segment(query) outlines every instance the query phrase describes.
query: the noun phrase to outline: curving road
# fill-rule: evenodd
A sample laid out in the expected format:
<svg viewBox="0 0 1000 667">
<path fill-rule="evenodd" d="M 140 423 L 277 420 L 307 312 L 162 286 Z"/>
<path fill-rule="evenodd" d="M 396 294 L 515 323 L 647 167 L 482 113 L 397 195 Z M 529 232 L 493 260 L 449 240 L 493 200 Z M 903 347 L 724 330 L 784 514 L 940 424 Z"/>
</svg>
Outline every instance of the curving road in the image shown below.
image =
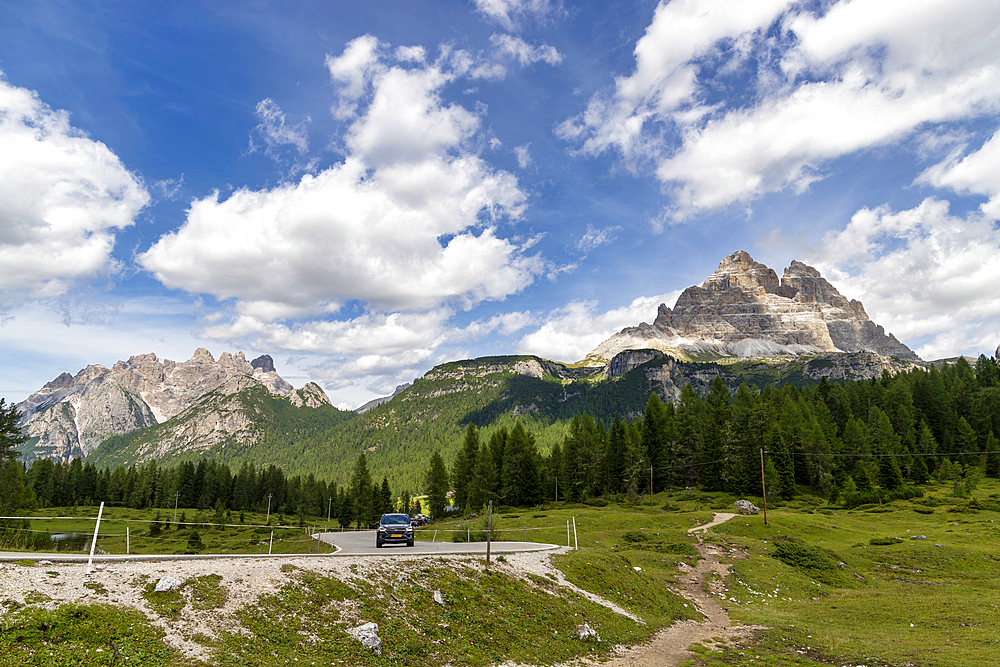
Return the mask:
<svg viewBox="0 0 1000 667">
<path fill-rule="evenodd" d="M 413 548 L 402 545 L 386 545 L 381 548 L 376 548 L 376 531 L 366 531 L 319 533 L 319 539 L 338 548 L 337 555 L 404 555 L 486 554 L 486 542 L 464 543 L 417 541 Z M 528 542 L 503 541 L 491 543 L 492 554 L 549 550 L 558 549 L 559 545 Z"/>
<path fill-rule="evenodd" d="M 222 554 L 174 555 L 95 555 L 92 562 L 99 563 L 130 561 L 153 561 L 264 558 L 289 558 L 382 555 L 393 556 L 475 554 L 486 555 L 486 542 L 462 543 L 417 541 L 414 547 L 387 545 L 381 548 L 375 548 L 375 531 L 352 531 L 313 534 L 313 537 L 336 547 L 337 551 L 331 554 Z M 54 562 L 87 562 L 89 555 L 45 552 L 0 552 L 0 562 L 9 562 L 19 560 L 46 560 Z M 491 554 L 553 550 L 560 545 L 526 542 L 492 542 Z"/>
</svg>

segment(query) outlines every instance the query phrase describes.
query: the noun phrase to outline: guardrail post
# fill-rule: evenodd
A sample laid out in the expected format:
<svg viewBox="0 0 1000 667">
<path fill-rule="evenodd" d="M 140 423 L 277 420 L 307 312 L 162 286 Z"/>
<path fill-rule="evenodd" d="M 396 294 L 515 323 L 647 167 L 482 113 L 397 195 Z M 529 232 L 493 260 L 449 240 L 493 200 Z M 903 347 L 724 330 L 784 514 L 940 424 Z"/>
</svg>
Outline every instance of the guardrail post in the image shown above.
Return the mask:
<svg viewBox="0 0 1000 667">
<path fill-rule="evenodd" d="M 96 542 L 98 535 L 99 527 L 104 507 L 104 502 L 101 502 L 91 545 L 90 554 L 88 561 L 87 574 L 92 573 L 92 562 L 96 546 Z"/>
</svg>

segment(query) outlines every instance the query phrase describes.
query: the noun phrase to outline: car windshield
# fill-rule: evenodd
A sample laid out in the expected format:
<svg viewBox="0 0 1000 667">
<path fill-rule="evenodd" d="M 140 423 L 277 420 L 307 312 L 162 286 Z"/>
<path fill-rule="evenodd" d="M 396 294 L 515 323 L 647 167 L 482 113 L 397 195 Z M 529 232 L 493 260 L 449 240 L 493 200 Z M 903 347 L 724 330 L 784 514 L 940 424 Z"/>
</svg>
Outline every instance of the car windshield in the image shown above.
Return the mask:
<svg viewBox="0 0 1000 667">
<path fill-rule="evenodd" d="M 388 515 L 382 517 L 381 522 L 384 525 L 408 525 L 410 521 L 409 517 L 405 515 Z"/>
</svg>

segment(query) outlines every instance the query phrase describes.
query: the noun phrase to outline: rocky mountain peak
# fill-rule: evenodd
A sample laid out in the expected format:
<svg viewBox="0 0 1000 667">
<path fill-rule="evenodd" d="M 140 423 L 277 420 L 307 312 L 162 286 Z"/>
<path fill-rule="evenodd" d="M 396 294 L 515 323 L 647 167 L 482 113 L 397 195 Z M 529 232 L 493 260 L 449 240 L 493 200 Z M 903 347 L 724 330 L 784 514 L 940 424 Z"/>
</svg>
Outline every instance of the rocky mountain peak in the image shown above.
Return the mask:
<svg viewBox="0 0 1000 667">
<path fill-rule="evenodd" d="M 716 271 L 704 281 L 701 288 L 717 292 L 730 291 L 735 288 L 740 288 L 755 291 L 759 289 L 766 293 L 777 293 L 780 287 L 780 282 L 774 270 L 761 263 L 755 262 L 751 256 L 745 251 L 739 251 L 724 258 Z"/>
<path fill-rule="evenodd" d="M 250 361 L 252 367 L 266 373 L 271 372 L 275 372 L 275 368 L 272 357 L 266 354 L 255 358 L 251 363 Z"/>
<path fill-rule="evenodd" d="M 199 348 L 198 347 L 189 361 L 190 362 L 215 363 L 215 360 L 212 354 L 205 348 Z"/>
<path fill-rule="evenodd" d="M 188 361 L 161 360 L 153 353 L 134 355 L 126 361 L 117 361 L 111 369 L 98 365 L 89 365 L 74 376 L 65 372 L 17 406 L 23 415 L 20 422 L 28 436 L 37 439 L 34 457 L 48 457 L 66 460 L 74 456 L 86 455 L 108 436 L 126 433 L 167 420 L 183 411 L 208 392 L 219 387 L 240 391 L 251 383 L 262 383 L 273 395 L 288 396 L 294 389 L 272 369 L 256 368 L 247 361 L 243 352 L 221 354 L 218 360 L 206 348 L 199 348 Z M 311 403 L 321 402 L 322 398 L 310 398 Z"/>
<path fill-rule="evenodd" d="M 683 291 L 672 309 L 661 303 L 652 326 L 645 323 L 625 329 L 597 347 L 587 357 L 597 362 L 607 362 L 621 351 L 649 348 L 693 357 L 716 356 L 765 357 L 833 352 L 868 352 L 910 360 L 920 360 L 911 350 L 870 320 L 860 302 L 846 298 L 814 268 L 794 260 L 779 279 L 774 270 L 756 261 L 745 251 L 738 251 L 724 258 L 716 271 L 699 286 L 691 286 Z"/>
</svg>

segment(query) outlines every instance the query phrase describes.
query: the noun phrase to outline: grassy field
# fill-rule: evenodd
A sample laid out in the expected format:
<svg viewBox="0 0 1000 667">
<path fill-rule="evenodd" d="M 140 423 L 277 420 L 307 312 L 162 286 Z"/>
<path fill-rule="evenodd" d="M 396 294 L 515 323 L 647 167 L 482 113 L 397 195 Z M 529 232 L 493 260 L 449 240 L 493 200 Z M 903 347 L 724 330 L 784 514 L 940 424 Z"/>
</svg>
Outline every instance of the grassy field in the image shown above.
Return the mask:
<svg viewBox="0 0 1000 667">
<path fill-rule="evenodd" d="M 485 665 L 509 660 L 542 663 L 606 654 L 613 642 L 642 643 L 658 628 L 699 614 L 668 589 L 682 563 L 698 559 L 688 528 L 707 522 L 716 511 L 733 511 L 734 497 L 685 490 L 661 493 L 638 504 L 571 505 L 495 511 L 501 538 L 567 544 L 567 522 L 575 523 L 580 548 L 552 559 L 570 582 L 613 601 L 643 620 L 641 625 L 573 595 L 556 595 L 553 582 L 524 580 L 472 568 L 456 569 L 432 558 L 399 573 L 391 597 L 378 586 L 296 572 L 296 583 L 240 613 L 240 622 L 251 634 L 232 633 L 214 642 L 222 664 L 278 665 L 293 662 L 429 665 L 451 663 Z M 697 646 L 690 667 L 767 665 L 970 666 L 992 665 L 1000 653 L 1000 483 L 985 479 L 969 498 L 954 497 L 951 485 L 927 485 L 921 498 L 847 510 L 810 497 L 770 505 L 766 527 L 761 516 L 740 517 L 710 530 L 705 539 L 744 552 L 727 581 L 725 605 L 733 621 L 768 627 L 740 644 Z M 379 624 L 388 650 L 379 658 L 348 642 L 303 642 L 303 635 L 334 639 L 343 604 Z M 264 517 L 247 514 L 241 527 L 198 530 L 206 551 L 267 549 L 260 532 Z M 0 655 L 13 646 L 13 627 L 72 622 L 73 615 L 29 607 L 0 616 Z M 129 623 L 139 645 L 147 647 L 150 664 L 183 664 L 176 655 L 157 653 L 154 628 L 146 628 L 128 611 L 92 608 L 86 613 L 114 623 Z M 99 547 L 113 553 L 115 533 L 148 531 L 148 513 L 116 509 Z M 480 526 L 479 518 L 436 523 L 419 533 L 418 539 L 465 540 Z M 295 545 L 304 528 L 288 528 L 289 536 L 275 539 L 275 553 L 315 549 L 313 539 Z M 584 645 L 571 632 L 582 617 L 598 628 L 604 642 Z M 189 545 L 148 539 L 132 549 L 172 548 L 182 552 Z M 45 525 L 47 531 L 80 532 L 85 522 Z M 423 594 L 439 588 L 450 604 L 442 609 Z M 160 539 L 185 540 L 186 529 L 163 528 Z M 76 515 L 97 515 L 88 508 L 77 508 Z M 72 660 L 64 664 L 113 664 Z M 191 581 L 189 590 L 212 583 Z M 188 510 L 189 523 L 200 518 Z"/>
<path fill-rule="evenodd" d="M 231 553 L 254 554 L 277 554 L 312 553 L 329 553 L 332 548 L 311 538 L 309 534 L 327 530 L 325 521 L 314 519 L 302 527 L 286 524 L 285 517 L 273 514 L 269 517 L 251 512 L 226 516 L 195 510 L 178 511 L 178 521 L 174 524 L 172 511 L 104 507 L 96 548 L 110 554 L 220 554 Z M 50 508 L 32 513 L 37 518 L 30 520 L 30 530 L 53 535 L 70 535 L 74 537 L 63 540 L 49 540 L 50 552 L 87 553 L 98 513 L 97 507 Z"/>
</svg>

